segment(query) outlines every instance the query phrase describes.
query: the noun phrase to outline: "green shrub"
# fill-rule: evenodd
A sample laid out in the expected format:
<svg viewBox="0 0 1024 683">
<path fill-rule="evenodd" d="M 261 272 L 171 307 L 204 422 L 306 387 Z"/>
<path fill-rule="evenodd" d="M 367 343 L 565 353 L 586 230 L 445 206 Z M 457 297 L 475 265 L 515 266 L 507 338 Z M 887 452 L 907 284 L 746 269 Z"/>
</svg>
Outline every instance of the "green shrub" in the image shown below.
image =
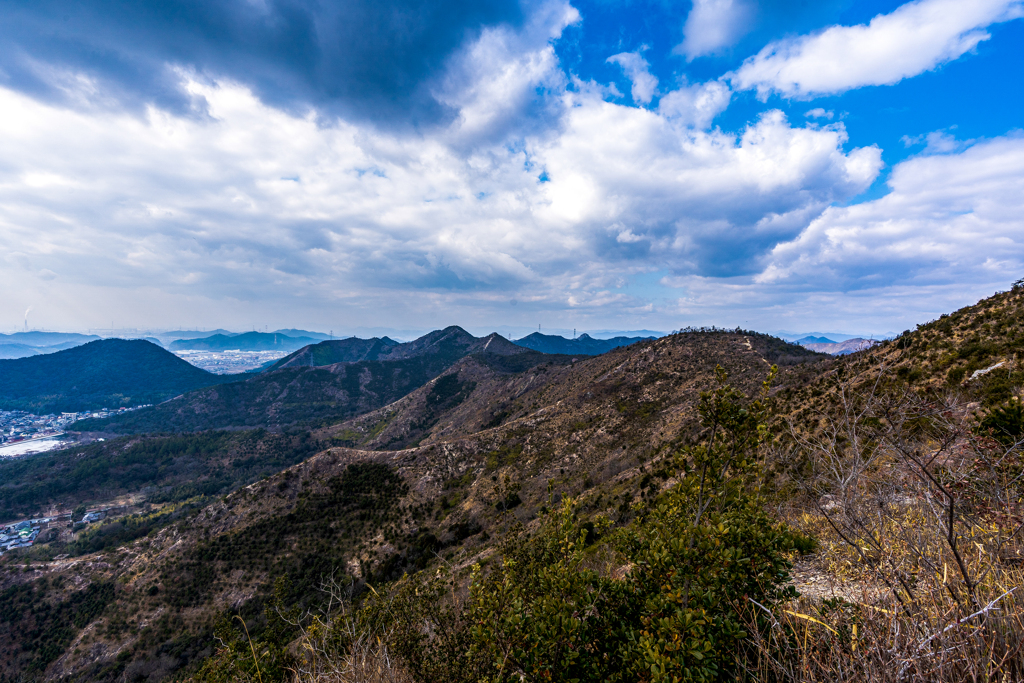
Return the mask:
<svg viewBox="0 0 1024 683">
<path fill-rule="evenodd" d="M 1005 445 L 1011 445 L 1020 440 L 1024 437 L 1024 405 L 1018 397 L 1013 397 L 1003 405 L 993 408 L 981 421 L 979 427 L 982 432 L 990 435 Z"/>
</svg>

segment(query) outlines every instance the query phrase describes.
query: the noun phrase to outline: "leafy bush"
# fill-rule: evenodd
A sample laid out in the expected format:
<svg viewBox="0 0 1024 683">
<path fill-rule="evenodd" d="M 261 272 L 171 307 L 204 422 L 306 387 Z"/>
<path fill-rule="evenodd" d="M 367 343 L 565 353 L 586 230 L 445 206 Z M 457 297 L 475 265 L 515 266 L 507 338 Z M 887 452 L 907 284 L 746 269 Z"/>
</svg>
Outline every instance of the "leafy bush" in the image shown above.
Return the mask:
<svg viewBox="0 0 1024 683">
<path fill-rule="evenodd" d="M 1019 398 L 1013 397 L 1003 405 L 993 408 L 981 421 L 979 426 L 981 431 L 990 435 L 1005 445 L 1011 445 L 1024 438 L 1024 405 Z"/>
<path fill-rule="evenodd" d="M 633 649 L 628 658 L 632 680 L 668 681 L 683 680 L 707 681 L 732 679 L 737 654 L 747 636 L 745 624 L 766 625 L 751 603 L 756 601 L 758 609 L 767 609 L 796 595 L 787 585 L 789 565 L 785 555 L 793 548 L 792 535 L 765 515 L 758 494 L 759 448 L 768 438 L 766 423 L 768 415 L 767 392 L 774 372 L 764 384 L 760 398 L 743 408 L 741 393 L 726 384 L 725 372 L 717 369 L 719 388 L 700 397 L 699 413 L 706 430 L 704 442 L 683 450 L 677 457 L 680 480 L 648 514 L 623 534 L 620 548 L 633 565 L 627 580 L 631 595 L 641 599 L 640 626 L 629 635 Z"/>
</svg>

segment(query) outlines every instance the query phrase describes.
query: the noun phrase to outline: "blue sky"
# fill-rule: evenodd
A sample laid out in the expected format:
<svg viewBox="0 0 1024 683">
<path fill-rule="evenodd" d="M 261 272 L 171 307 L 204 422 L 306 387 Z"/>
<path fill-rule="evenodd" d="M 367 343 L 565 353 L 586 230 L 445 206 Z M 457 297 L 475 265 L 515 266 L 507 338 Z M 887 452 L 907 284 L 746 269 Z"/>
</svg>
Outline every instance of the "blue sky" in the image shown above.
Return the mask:
<svg viewBox="0 0 1024 683">
<path fill-rule="evenodd" d="M 1024 274 L 1024 82 L 1024 4 L 1019 0 L 860 2 L 549 0 L 415 0 L 167 2 L 88 2 L 2 2 L 0 71 L 0 327 L 32 326 L 62 329 L 117 327 L 264 327 L 429 329 L 455 323 L 478 329 L 674 329 L 694 324 L 869 333 L 899 331 L 1007 287 Z"/>
</svg>

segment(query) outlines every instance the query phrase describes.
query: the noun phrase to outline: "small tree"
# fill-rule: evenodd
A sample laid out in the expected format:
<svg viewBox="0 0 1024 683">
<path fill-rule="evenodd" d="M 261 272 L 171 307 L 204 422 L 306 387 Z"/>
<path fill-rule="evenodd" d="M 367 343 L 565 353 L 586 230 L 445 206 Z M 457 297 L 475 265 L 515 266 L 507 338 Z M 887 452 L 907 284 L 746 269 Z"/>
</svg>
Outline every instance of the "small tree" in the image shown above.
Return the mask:
<svg viewBox="0 0 1024 683">
<path fill-rule="evenodd" d="M 576 502 L 567 496 L 559 507 L 545 517 L 540 532 L 528 540 L 521 531 L 508 536 L 502 545 L 502 561 L 486 576 L 476 567 L 471 591 L 470 610 L 472 629 L 473 651 L 484 655 L 491 665 L 490 681 L 548 680 L 621 681 L 629 636 L 629 625 L 636 622 L 625 584 L 599 575 L 583 566 L 586 531 L 581 529 L 576 516 Z"/>
<path fill-rule="evenodd" d="M 745 407 L 743 395 L 727 384 L 724 370 L 716 368 L 718 388 L 701 396 L 698 412 L 705 430 L 701 443 L 681 450 L 676 456 L 680 482 L 666 493 L 647 516 L 624 534 L 619 546 L 633 565 L 629 575 L 630 591 L 644 600 L 640 625 L 632 634 L 635 649 L 629 667 L 636 680 L 665 681 L 710 681 L 731 679 L 747 634 L 745 625 L 767 626 L 763 611 L 797 594 L 787 584 L 792 534 L 765 514 L 759 492 L 760 448 L 768 439 L 767 419 L 770 411 L 768 391 L 777 369 L 773 367 L 757 399 Z"/>
</svg>

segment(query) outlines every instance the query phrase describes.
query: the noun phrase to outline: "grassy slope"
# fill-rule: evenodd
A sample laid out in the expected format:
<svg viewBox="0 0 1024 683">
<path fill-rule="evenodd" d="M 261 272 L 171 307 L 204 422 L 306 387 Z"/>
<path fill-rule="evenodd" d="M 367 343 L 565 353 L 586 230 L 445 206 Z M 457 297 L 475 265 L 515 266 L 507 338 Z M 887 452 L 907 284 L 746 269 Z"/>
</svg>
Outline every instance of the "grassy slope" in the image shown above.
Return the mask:
<svg viewBox="0 0 1024 683">
<path fill-rule="evenodd" d="M 839 373 L 860 383 L 874 382 L 882 373 L 884 385 L 909 386 L 924 394 L 934 394 L 952 391 L 960 392 L 986 409 L 1009 399 L 1014 387 L 1024 386 L 1024 368 L 1019 361 L 1024 349 L 1024 287 L 998 294 L 905 332 L 898 337 L 866 350 L 838 358 L 823 366 L 823 371 L 815 381 L 782 392 L 783 411 L 806 429 L 814 429 L 816 412 L 832 410 L 836 405 L 834 386 Z M 976 370 L 983 370 L 999 363 L 1004 363 L 998 369 L 970 379 Z"/>
<path fill-rule="evenodd" d="M 1000 293 L 907 332 L 870 353 L 869 358 L 886 358 L 893 366 L 897 375 L 919 386 L 932 388 L 953 387 L 965 389 L 988 406 L 1009 399 L 1011 387 L 1024 383 L 1018 364 L 1020 354 L 1024 352 L 1024 286 L 1014 290 Z M 988 368 L 1002 362 L 1001 369 L 970 379 L 974 372 Z"/>
</svg>

